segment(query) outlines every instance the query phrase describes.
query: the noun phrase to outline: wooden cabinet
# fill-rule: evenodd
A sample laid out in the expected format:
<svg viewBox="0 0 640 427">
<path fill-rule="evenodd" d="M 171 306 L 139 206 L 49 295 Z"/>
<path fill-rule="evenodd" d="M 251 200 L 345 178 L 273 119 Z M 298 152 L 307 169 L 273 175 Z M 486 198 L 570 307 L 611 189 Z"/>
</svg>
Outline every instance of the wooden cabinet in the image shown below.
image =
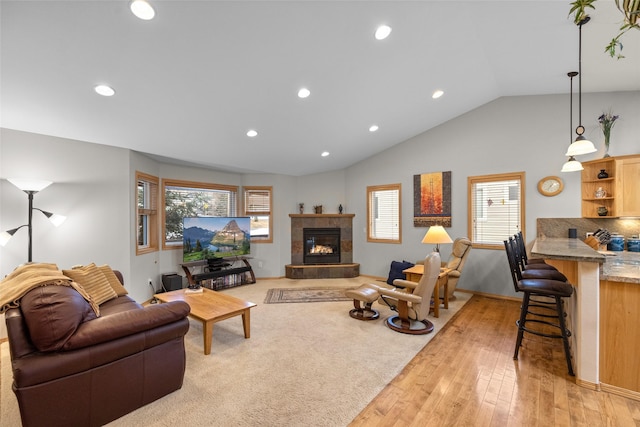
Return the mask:
<svg viewBox="0 0 640 427">
<path fill-rule="evenodd" d="M 582 203 L 582 218 L 608 218 L 626 216 L 640 216 L 640 155 L 612 157 L 583 162 L 581 193 Z M 599 178 L 598 176 L 603 170 L 608 174 L 608 178 Z M 602 207 L 606 208 L 606 214 L 602 215 L 599 211 Z"/>
<path fill-rule="evenodd" d="M 616 217 L 616 209 L 616 174 L 615 159 L 611 157 L 582 163 L 584 168 L 582 172 L 582 217 L 589 218 Z M 604 207 L 608 210 L 606 215 L 598 215 L 598 208 Z M 598 174 L 605 170 L 609 177 L 599 179 Z M 604 193 L 603 197 L 596 197 L 597 192 L 601 189 Z"/>
<path fill-rule="evenodd" d="M 640 216 L 640 156 L 623 157 L 616 161 L 616 192 L 619 196 L 619 200 L 617 206 L 617 216 Z"/>
<path fill-rule="evenodd" d="M 640 365 L 638 361 L 638 351 L 640 347 L 640 341 L 637 328 L 640 321 L 640 313 L 637 308 L 640 304 L 640 287 L 637 283 L 617 282 L 603 280 L 600 284 L 600 378 L 602 390 L 616 393 L 635 399 L 640 398 Z"/>
</svg>

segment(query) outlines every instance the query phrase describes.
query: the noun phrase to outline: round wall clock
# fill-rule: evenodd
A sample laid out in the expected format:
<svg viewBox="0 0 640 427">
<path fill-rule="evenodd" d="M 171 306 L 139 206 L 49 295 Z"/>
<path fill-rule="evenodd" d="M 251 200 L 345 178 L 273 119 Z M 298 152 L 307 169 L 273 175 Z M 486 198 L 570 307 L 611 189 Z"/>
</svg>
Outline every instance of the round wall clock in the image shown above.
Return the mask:
<svg viewBox="0 0 640 427">
<path fill-rule="evenodd" d="M 549 197 L 554 196 L 562 192 L 564 185 L 562 179 L 556 176 L 548 176 L 541 179 L 538 183 L 538 191 L 543 195 Z"/>
</svg>

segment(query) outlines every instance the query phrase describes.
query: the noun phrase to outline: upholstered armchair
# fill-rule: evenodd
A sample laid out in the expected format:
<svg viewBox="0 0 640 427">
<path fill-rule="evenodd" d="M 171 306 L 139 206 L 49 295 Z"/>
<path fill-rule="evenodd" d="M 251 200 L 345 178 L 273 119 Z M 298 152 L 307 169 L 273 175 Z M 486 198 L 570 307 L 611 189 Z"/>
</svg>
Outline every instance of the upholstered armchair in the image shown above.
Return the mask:
<svg viewBox="0 0 640 427">
<path fill-rule="evenodd" d="M 455 298 L 454 294 L 458 281 L 460 277 L 466 260 L 472 247 L 471 241 L 465 237 L 455 238 L 450 257 L 446 263 L 442 263 L 442 267 L 450 268 L 451 270 L 448 274 L 448 291 L 449 301 Z M 440 295 L 443 295 L 443 289 Z"/>
<path fill-rule="evenodd" d="M 387 318 L 387 326 L 396 331 L 409 334 L 425 334 L 433 331 L 434 325 L 427 319 L 430 309 L 432 295 L 440 272 L 441 260 L 439 253 L 433 252 L 424 259 L 424 273 L 420 281 L 416 282 L 400 279 L 393 280 L 394 285 L 405 289 L 390 289 L 386 287 L 368 284 L 367 286 L 377 289 L 382 301 L 399 314 Z"/>
</svg>

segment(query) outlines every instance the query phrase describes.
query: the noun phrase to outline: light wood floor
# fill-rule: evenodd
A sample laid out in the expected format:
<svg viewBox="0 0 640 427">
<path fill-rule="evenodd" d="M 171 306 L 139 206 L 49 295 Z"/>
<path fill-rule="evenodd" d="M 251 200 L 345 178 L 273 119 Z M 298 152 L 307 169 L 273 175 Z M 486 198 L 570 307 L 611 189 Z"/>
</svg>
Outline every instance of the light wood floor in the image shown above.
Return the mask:
<svg viewBox="0 0 640 427">
<path fill-rule="evenodd" d="M 514 323 L 519 314 L 519 302 L 474 296 L 466 305 L 406 367 L 353 421 L 349 426 L 501 426 L 640 426 L 640 402 L 604 392 L 589 390 L 576 385 L 574 378 L 568 376 L 561 341 L 526 334 L 517 362 L 512 359 L 517 331 Z M 385 343 L 375 343 L 368 357 L 375 357 L 375 346 Z"/>
</svg>

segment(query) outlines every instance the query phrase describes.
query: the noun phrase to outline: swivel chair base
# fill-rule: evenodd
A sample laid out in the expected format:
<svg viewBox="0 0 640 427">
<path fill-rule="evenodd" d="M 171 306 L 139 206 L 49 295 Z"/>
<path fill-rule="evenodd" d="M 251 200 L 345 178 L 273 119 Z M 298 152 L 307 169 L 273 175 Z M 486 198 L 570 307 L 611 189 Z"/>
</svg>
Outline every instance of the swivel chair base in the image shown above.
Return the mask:
<svg viewBox="0 0 640 427">
<path fill-rule="evenodd" d="M 389 317 L 386 321 L 387 326 L 391 329 L 398 332 L 407 334 L 416 335 L 421 335 L 431 333 L 434 329 L 433 323 L 426 319 L 421 321 L 412 320 L 404 321 L 397 315 Z"/>
</svg>

